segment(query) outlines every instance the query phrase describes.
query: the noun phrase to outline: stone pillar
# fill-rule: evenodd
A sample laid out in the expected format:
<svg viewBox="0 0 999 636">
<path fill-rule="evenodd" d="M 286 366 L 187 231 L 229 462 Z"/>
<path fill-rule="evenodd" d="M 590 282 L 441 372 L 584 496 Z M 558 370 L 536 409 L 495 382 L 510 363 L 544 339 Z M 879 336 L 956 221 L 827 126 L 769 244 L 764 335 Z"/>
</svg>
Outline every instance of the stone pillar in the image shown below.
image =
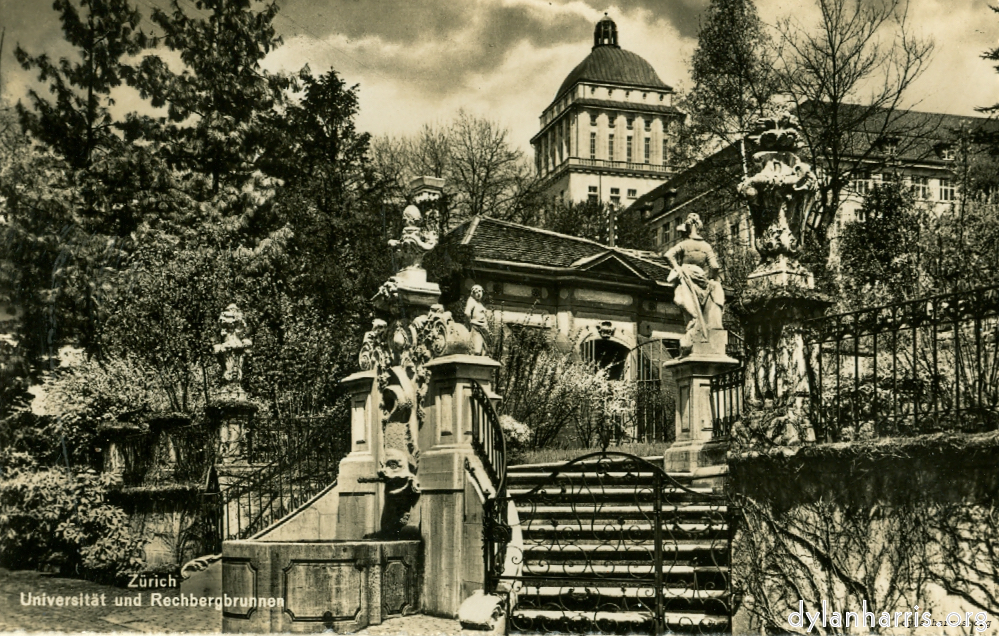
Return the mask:
<svg viewBox="0 0 999 636">
<path fill-rule="evenodd" d="M 426 403 L 426 419 L 420 434 L 420 447 L 424 450 L 420 458 L 421 512 L 422 516 L 421 533 L 424 545 L 423 609 L 428 613 L 439 616 L 456 617 L 462 601 L 483 585 L 481 504 L 470 484 L 465 465 L 467 459 L 473 457 L 471 418 L 471 381 L 476 380 L 491 394 L 493 372 L 500 364 L 486 357 L 458 354 L 438 358 L 425 365 L 431 374 Z"/>
<path fill-rule="evenodd" d="M 665 363 L 664 368 L 670 371 L 677 386 L 675 427 L 676 435 L 675 441 L 664 455 L 665 469 L 670 472 L 686 472 L 695 473 L 701 467 L 724 464 L 727 444 L 714 438 L 711 398 L 711 377 L 739 366 L 740 362 L 724 353 L 728 333 L 724 330 L 711 330 L 709 342 L 699 343 L 695 341 L 690 354 Z"/>
<path fill-rule="evenodd" d="M 817 369 L 814 354 L 806 344 L 804 324 L 807 320 L 822 316 L 831 303 L 812 289 L 781 281 L 758 279 L 750 281 L 750 290 L 766 284 L 765 293 L 757 292 L 756 298 L 744 304 L 742 320 L 744 328 L 746 347 L 745 401 L 781 411 L 779 417 L 773 418 L 771 428 L 764 433 L 776 444 L 789 445 L 805 441 L 815 441 L 815 433 L 810 421 L 809 406 L 811 387 L 810 378 Z"/>
<path fill-rule="evenodd" d="M 340 462 L 338 476 L 339 500 L 336 539 L 355 540 L 377 531 L 382 497 L 381 484 L 370 479 L 377 475 L 382 447 L 382 434 L 379 410 L 379 399 L 375 370 L 357 372 L 347 377 L 341 382 L 350 396 L 351 422 L 351 452 Z"/>
</svg>

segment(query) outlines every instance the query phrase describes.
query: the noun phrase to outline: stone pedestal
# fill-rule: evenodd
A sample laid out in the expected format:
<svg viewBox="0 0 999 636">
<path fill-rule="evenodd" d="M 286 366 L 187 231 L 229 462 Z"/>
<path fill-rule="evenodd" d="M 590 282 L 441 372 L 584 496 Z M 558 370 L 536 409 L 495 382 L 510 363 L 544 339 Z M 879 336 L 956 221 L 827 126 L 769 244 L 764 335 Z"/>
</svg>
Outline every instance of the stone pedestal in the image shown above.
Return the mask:
<svg viewBox="0 0 999 636">
<path fill-rule="evenodd" d="M 781 411 L 779 417 L 773 419 L 773 429 L 765 432 L 774 443 L 787 445 L 815 439 L 808 412 L 811 388 L 810 378 L 817 370 L 817 353 L 807 346 L 805 335 L 805 321 L 821 316 L 831 304 L 830 300 L 814 290 L 809 281 L 794 277 L 788 278 L 783 271 L 776 271 L 769 275 L 763 274 L 750 278 L 742 308 L 746 348 L 745 399 L 747 404 L 760 404 Z"/>
<path fill-rule="evenodd" d="M 347 377 L 341 382 L 350 396 L 351 422 L 351 452 L 340 462 L 338 475 L 339 503 L 336 535 L 338 539 L 358 540 L 378 530 L 379 519 L 383 496 L 383 485 L 370 480 L 377 475 L 382 450 L 381 427 L 379 416 L 379 400 L 375 371 L 362 371 Z"/>
<path fill-rule="evenodd" d="M 424 312 L 440 300 L 440 287 L 436 282 L 427 282 L 427 272 L 421 267 L 415 266 L 399 271 L 394 278 L 399 300 L 405 308 L 407 313 L 410 318 Z M 391 307 L 385 307 L 384 310 L 391 310 Z"/>
<path fill-rule="evenodd" d="M 676 440 L 663 456 L 666 471 L 697 473 L 698 469 L 706 466 L 724 464 L 726 444 L 714 439 L 711 402 L 711 377 L 739 366 L 739 361 L 724 354 L 727 337 L 725 330 L 713 330 L 707 342 L 700 343 L 695 340 L 690 354 L 665 363 L 664 368 L 670 370 L 677 387 L 675 428 L 676 426 Z"/>
<path fill-rule="evenodd" d="M 480 499 L 469 479 L 465 461 L 477 462 L 472 444 L 471 381 L 476 380 L 490 394 L 493 374 L 499 364 L 485 356 L 451 355 L 436 359 L 427 364 L 431 377 L 426 403 L 426 420 L 420 435 L 420 447 L 424 449 L 420 459 L 421 508 L 422 518 L 421 530 L 425 553 L 424 581 L 422 598 L 424 611 L 439 616 L 456 617 L 462 601 L 483 586 L 484 576 L 482 554 L 482 507 Z"/>
</svg>

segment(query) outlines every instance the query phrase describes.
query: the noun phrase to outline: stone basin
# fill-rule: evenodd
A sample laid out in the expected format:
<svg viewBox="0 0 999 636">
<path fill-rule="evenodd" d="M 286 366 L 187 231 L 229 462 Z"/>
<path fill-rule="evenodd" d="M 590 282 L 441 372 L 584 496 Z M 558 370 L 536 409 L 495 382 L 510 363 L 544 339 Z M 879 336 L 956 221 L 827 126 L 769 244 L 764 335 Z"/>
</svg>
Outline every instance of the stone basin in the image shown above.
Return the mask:
<svg viewBox="0 0 999 636">
<path fill-rule="evenodd" d="M 242 540 L 225 542 L 222 564 L 223 596 L 223 632 L 253 633 L 276 632 L 308 633 L 332 630 L 340 633 L 357 631 L 389 618 L 418 612 L 420 608 L 419 590 L 422 579 L 422 542 L 418 540 L 332 540 L 286 541 Z"/>
</svg>

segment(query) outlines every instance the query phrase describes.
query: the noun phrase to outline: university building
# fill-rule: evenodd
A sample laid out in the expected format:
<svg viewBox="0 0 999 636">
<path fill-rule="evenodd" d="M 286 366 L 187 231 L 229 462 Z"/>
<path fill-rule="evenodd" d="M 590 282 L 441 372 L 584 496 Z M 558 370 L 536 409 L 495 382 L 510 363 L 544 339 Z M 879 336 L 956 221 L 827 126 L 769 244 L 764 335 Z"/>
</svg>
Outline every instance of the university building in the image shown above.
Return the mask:
<svg viewBox="0 0 999 636">
<path fill-rule="evenodd" d="M 595 27 L 593 48 L 588 56 L 570 72 L 556 92 L 555 98 L 540 116 L 540 131 L 532 138 L 537 172 L 543 179 L 547 197 L 563 202 L 600 201 L 623 209 L 676 172 L 670 152 L 684 115 L 673 106 L 673 89 L 662 81 L 652 66 L 642 57 L 620 47 L 616 24 L 606 15 Z"/>
<path fill-rule="evenodd" d="M 861 220 L 864 197 L 879 183 L 892 179 L 899 179 L 910 187 L 917 202 L 932 211 L 940 211 L 957 203 L 960 195 L 959 178 L 969 153 L 967 141 L 972 132 L 990 124 L 987 118 L 948 115 L 915 111 L 897 111 L 882 116 L 892 118 L 888 126 L 876 117 L 869 123 L 871 131 L 859 130 L 848 139 L 845 165 L 851 173 L 849 183 L 842 193 L 836 218 L 828 232 L 834 259 L 839 232 L 846 224 Z M 718 243 L 733 246 L 752 247 L 755 240 L 754 229 L 748 208 L 736 191 L 736 187 L 743 178 L 743 162 L 739 143 L 723 148 L 651 190 L 631 205 L 642 214 L 660 253 L 684 238 L 677 230 L 689 213 L 698 212 L 705 224 L 706 236 Z M 808 126 L 808 116 L 802 116 L 802 128 Z M 821 176 L 822 166 L 816 171 Z"/>
</svg>

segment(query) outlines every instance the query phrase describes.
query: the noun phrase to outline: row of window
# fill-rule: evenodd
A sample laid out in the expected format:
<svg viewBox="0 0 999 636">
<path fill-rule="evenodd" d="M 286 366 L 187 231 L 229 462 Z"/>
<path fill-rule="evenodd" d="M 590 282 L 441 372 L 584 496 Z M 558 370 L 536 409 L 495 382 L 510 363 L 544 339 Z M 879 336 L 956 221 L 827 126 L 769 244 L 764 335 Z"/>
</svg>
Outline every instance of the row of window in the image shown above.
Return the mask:
<svg viewBox="0 0 999 636">
<path fill-rule="evenodd" d="M 913 176 L 908 178 L 914 197 L 921 200 L 929 200 L 934 199 L 946 202 L 955 201 L 957 197 L 955 185 L 951 179 L 942 178 L 938 180 L 935 196 L 929 178 L 924 176 Z M 875 185 L 883 181 L 883 175 L 876 174 L 854 179 L 851 184 L 852 189 L 857 195 L 865 196 L 871 192 Z"/>
<path fill-rule="evenodd" d="M 598 201 L 599 197 L 598 186 L 588 186 L 588 201 L 594 203 Z M 610 190 L 610 201 L 616 205 L 619 205 L 621 201 L 620 188 L 612 187 Z M 629 200 L 633 200 L 637 198 L 637 189 L 627 189 L 627 197 Z"/>
<path fill-rule="evenodd" d="M 616 160 L 615 153 L 615 134 L 609 134 L 607 144 L 607 158 L 610 162 Z M 643 137 L 643 162 L 649 165 L 651 158 L 651 138 Z M 590 132 L 589 155 L 591 159 L 597 159 L 597 132 Z M 633 162 L 633 137 L 629 134 L 626 139 L 625 154 L 625 162 Z M 661 161 L 664 166 L 667 163 L 668 153 L 668 143 L 666 139 L 662 139 L 662 148 Z"/>
<path fill-rule="evenodd" d="M 652 128 L 653 119 L 643 119 L 645 132 L 651 132 Z M 589 118 L 591 127 L 597 126 L 598 113 L 590 113 Z M 626 126 L 628 130 L 634 130 L 634 117 L 626 117 Z M 608 115 L 608 127 L 612 129 L 616 127 L 616 117 Z"/>
</svg>

